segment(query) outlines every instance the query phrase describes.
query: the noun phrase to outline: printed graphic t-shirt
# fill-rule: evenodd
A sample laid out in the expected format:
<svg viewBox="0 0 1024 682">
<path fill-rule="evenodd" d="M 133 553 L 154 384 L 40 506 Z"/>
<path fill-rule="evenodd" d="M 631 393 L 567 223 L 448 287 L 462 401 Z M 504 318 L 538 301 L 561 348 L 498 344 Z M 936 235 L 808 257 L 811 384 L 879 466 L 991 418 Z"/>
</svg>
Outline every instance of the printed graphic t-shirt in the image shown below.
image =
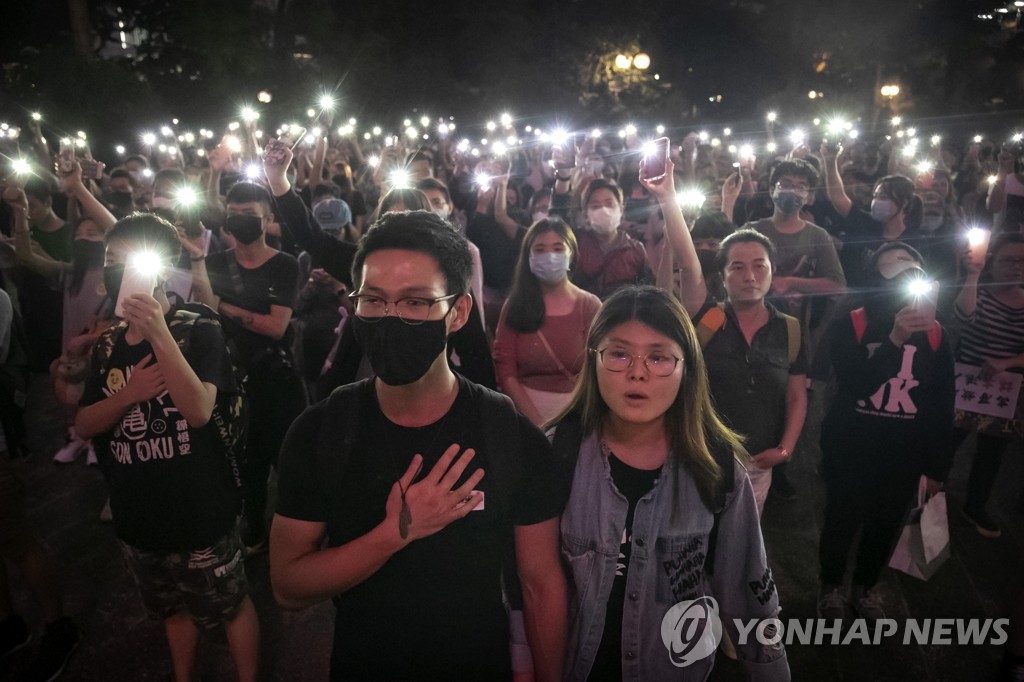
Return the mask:
<svg viewBox="0 0 1024 682">
<path fill-rule="evenodd" d="M 176 552 L 206 548 L 225 535 L 234 525 L 238 497 L 232 474 L 212 421 L 198 429 L 189 425 L 166 391 L 159 396 L 133 406 L 111 431 L 94 438 L 95 451 L 110 488 L 111 509 L 118 538 L 130 545 L 149 551 Z M 186 359 L 201 381 L 211 383 L 220 391 L 235 391 L 235 382 L 222 333 L 216 325 L 201 324 L 192 329 Z M 105 372 L 99 375 L 97 366 L 87 379 L 81 404 L 85 406 L 101 401 L 123 389 L 142 360 L 154 351 L 148 341 L 129 346 L 122 333 L 116 340 Z"/>
</svg>

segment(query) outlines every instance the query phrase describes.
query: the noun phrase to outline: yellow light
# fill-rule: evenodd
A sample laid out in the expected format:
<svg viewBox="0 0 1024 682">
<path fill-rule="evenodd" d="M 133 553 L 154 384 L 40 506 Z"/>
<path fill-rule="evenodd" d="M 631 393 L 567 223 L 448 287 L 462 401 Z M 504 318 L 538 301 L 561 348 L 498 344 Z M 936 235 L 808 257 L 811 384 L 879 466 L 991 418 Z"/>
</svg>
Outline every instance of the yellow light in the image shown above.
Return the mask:
<svg viewBox="0 0 1024 682">
<path fill-rule="evenodd" d="M 264 104 L 270 103 L 272 100 L 272 95 L 269 91 L 265 90 L 261 90 L 257 95 L 257 101 Z"/>
<path fill-rule="evenodd" d="M 649 68 L 651 64 L 651 59 L 649 55 L 645 53 L 639 53 L 632 58 L 633 66 L 638 69 L 645 70 Z"/>
<path fill-rule="evenodd" d="M 896 97 L 900 92 L 900 86 L 893 84 L 888 84 L 882 86 L 880 90 L 880 94 L 884 97 L 891 98 Z"/>
<path fill-rule="evenodd" d="M 998 180 L 998 176 L 996 175 L 992 175 L 988 176 L 987 180 L 990 185 L 994 185 Z"/>
<path fill-rule="evenodd" d="M 816 91 L 813 90 L 808 92 L 807 97 L 812 100 L 817 98 L 817 96 L 818 96 Z"/>
<path fill-rule="evenodd" d="M 614 63 L 616 69 L 625 70 L 631 67 L 632 60 L 629 56 L 622 54 L 618 54 L 615 58 Z"/>
</svg>

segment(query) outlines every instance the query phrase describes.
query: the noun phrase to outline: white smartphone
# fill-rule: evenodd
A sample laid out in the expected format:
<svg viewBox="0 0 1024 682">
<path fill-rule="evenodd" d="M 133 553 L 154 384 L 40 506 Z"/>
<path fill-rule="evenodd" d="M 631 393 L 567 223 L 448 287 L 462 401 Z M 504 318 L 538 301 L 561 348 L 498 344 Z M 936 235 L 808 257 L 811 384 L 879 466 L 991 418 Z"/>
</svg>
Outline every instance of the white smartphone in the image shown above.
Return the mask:
<svg viewBox="0 0 1024 682">
<path fill-rule="evenodd" d="M 124 273 L 115 306 L 115 315 L 120 318 L 124 317 L 123 303 L 126 298 L 138 293 L 152 295 L 158 281 L 159 268 L 153 266 L 149 259 L 144 256 L 136 256 L 130 259 L 125 267 Z"/>
</svg>

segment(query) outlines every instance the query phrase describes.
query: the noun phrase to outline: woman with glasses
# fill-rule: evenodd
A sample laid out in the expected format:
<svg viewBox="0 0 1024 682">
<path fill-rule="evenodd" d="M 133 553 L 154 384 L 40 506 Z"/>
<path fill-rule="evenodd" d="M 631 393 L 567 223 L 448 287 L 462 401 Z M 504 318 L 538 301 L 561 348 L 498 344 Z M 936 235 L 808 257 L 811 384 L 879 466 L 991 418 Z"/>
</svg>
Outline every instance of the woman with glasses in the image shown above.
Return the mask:
<svg viewBox="0 0 1024 682">
<path fill-rule="evenodd" d="M 957 362 L 981 367 L 981 376 L 987 380 L 1002 372 L 1021 373 L 1024 367 L 1024 236 L 1018 233 L 1003 233 L 993 239 L 987 258 L 970 250 L 967 257 L 967 279 L 955 302 L 954 314 L 963 327 L 956 353 Z M 954 432 L 954 451 L 973 431 L 977 431 L 977 445 L 968 483 L 964 513 L 983 537 L 998 538 L 1001 534 L 998 524 L 987 514 L 986 505 L 1000 467 L 1002 455 L 1009 443 L 1021 438 L 1020 398 L 1013 419 L 1001 419 L 963 412 L 957 413 L 958 427 Z"/>
<path fill-rule="evenodd" d="M 586 342 L 589 349 L 573 400 L 556 425 L 553 442 L 557 458 L 566 464 L 565 480 L 572 488 L 561 522 L 562 549 L 572 577 L 567 679 L 705 679 L 710 672 L 722 630 L 713 617 L 695 631 L 689 618 L 699 615 L 720 617 L 751 676 L 756 679 L 789 679 L 789 672 L 782 644 L 767 645 L 752 637 L 740 637 L 733 618 L 747 624 L 775 617 L 779 609 L 777 593 L 765 556 L 754 498 L 742 465 L 735 460 L 747 457 L 738 437 L 721 422 L 712 408 L 702 354 L 686 311 L 672 295 L 653 287 L 625 287 L 608 298 L 595 319 Z"/>
<path fill-rule="evenodd" d="M 502 389 L 513 401 L 518 409 L 536 425 L 541 426 L 561 412 L 568 403 L 584 360 L 587 330 L 601 304 L 600 299 L 569 282 L 569 273 L 577 251 L 576 239 L 569 226 L 558 218 L 540 220 L 531 227 L 524 238 L 511 291 L 502 309 L 496 333 L 494 356 L 497 376 Z"/>
</svg>

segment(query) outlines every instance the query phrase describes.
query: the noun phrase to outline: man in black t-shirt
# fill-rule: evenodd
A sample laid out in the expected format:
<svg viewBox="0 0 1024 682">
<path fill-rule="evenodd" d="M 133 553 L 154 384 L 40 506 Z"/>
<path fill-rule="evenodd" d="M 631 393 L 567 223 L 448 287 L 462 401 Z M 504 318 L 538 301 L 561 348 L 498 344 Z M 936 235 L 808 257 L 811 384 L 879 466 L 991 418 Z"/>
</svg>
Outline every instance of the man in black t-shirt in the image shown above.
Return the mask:
<svg viewBox="0 0 1024 682">
<path fill-rule="evenodd" d="M 445 353 L 448 336 L 467 323 L 472 303 L 467 288 L 472 263 L 465 240 L 433 213 L 387 213 L 365 234 L 353 267 L 355 314 L 349 319 L 377 377 L 363 384 L 338 389 L 354 396 L 358 419 L 346 419 L 341 401 L 329 399 L 308 409 L 292 426 L 280 456 L 278 508 L 271 532 L 271 576 L 276 599 L 286 608 L 302 608 L 334 596 L 337 605 L 331 679 L 511 679 L 509 620 L 504 607 L 502 585 L 515 578 L 502 570 L 515 570 L 523 589 L 523 614 L 536 680 L 561 680 L 566 624 L 566 582 L 559 560 L 558 519 L 565 502 L 557 487 L 550 447 L 541 433 L 498 396 L 452 373 Z M 356 433 L 333 439 L 338 424 L 355 424 Z M 494 413 L 508 417 L 499 424 L 487 420 Z M 487 430 L 501 427 L 500 439 Z M 501 449 L 491 443 L 514 443 Z"/>
<path fill-rule="evenodd" d="M 306 393 L 292 358 L 293 333 L 290 324 L 298 287 L 298 264 L 296 258 L 266 245 L 266 229 L 274 220 L 271 195 L 267 189 L 253 183 L 241 182 L 232 187 L 227 193 L 227 216 L 223 230 L 235 240 L 236 248 L 206 256 L 197 251 L 192 255 L 193 291 L 195 298 L 222 314 L 226 332 L 235 345 L 248 377 L 246 391 L 249 402 L 249 425 L 245 447 L 243 484 L 245 488 L 243 540 L 251 552 L 266 549 L 266 522 L 267 480 L 288 427 L 306 405 Z"/>
<path fill-rule="evenodd" d="M 126 273 L 133 279 L 152 275 L 157 260 L 153 291 L 123 297 L 123 320 L 99 339 L 75 426 L 83 438 L 93 438 L 97 455 L 109 485 L 115 530 L 149 613 L 163 619 L 177 679 L 191 677 L 199 630 L 224 623 L 241 680 L 256 679 L 258 623 L 254 607 L 247 594 L 242 545 L 237 533 L 235 483 L 214 422 L 219 395 L 238 392 L 220 325 L 171 308 L 162 287 L 180 249 L 174 226 L 152 214 L 139 214 L 120 220 L 107 234 L 104 282 L 109 295 L 116 301 Z M 192 325 L 186 336 L 174 337 L 168 325 Z"/>
</svg>

